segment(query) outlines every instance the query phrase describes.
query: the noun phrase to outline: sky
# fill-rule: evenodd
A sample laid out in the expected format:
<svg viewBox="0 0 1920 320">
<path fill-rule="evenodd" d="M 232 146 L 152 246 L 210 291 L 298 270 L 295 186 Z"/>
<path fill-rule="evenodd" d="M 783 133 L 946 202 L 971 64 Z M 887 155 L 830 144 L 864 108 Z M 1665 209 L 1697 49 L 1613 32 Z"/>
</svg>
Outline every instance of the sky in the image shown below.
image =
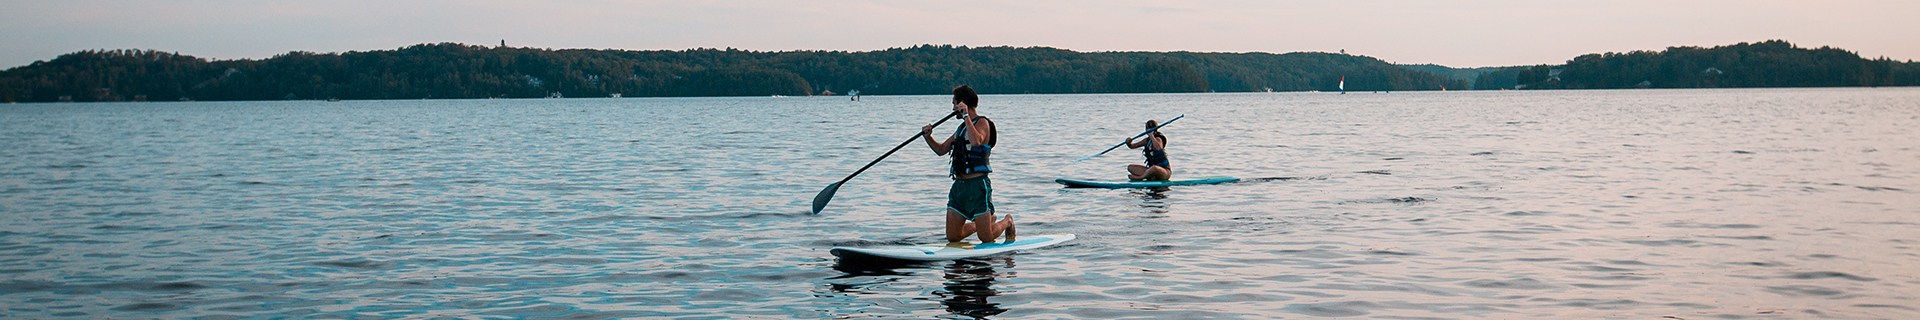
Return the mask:
<svg viewBox="0 0 1920 320">
<path fill-rule="evenodd" d="M 1920 59 L 1920 20 L 1910 17 L 1920 10 L 1920 1 L 1626 0 L 1598 1 L 1411 1 L 1389 0 L 1325 1 L 958 1 L 812 0 L 808 1 L 444 0 L 313 0 L 291 1 L 225 0 L 0 0 L 0 68 L 11 68 L 85 49 L 151 49 L 213 59 L 260 59 L 292 51 L 325 52 L 388 50 L 415 44 L 447 42 L 521 47 L 656 50 L 727 48 L 762 51 L 815 50 L 866 51 L 926 44 L 978 46 L 1052 47 L 1077 51 L 1346 52 L 1404 64 L 1435 64 L 1460 67 L 1558 64 L 1582 54 L 1662 49 L 1673 46 L 1714 46 L 1779 39 L 1810 48 L 1825 46 L 1847 49 L 1869 58 Z"/>
</svg>

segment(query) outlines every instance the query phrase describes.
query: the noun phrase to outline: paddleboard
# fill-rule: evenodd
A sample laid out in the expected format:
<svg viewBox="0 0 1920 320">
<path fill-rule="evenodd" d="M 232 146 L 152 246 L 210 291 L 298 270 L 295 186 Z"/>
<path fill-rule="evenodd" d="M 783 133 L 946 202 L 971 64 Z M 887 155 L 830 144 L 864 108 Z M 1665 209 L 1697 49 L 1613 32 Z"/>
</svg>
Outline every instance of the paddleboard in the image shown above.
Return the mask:
<svg viewBox="0 0 1920 320">
<path fill-rule="evenodd" d="M 843 259 L 866 260 L 942 261 L 987 256 L 1019 250 L 1042 248 L 1075 239 L 1075 235 L 1069 234 L 1018 235 L 1017 241 L 1009 242 L 981 243 L 969 241 L 940 244 L 930 244 L 914 246 L 899 246 L 864 248 L 836 247 L 830 250 L 831 254 Z"/>
<path fill-rule="evenodd" d="M 1213 184 L 1237 181 L 1241 178 L 1225 176 L 1208 176 L 1202 177 L 1160 181 L 1101 181 L 1066 179 L 1058 179 L 1054 181 L 1070 188 L 1135 188 L 1158 187 L 1192 185 Z"/>
</svg>

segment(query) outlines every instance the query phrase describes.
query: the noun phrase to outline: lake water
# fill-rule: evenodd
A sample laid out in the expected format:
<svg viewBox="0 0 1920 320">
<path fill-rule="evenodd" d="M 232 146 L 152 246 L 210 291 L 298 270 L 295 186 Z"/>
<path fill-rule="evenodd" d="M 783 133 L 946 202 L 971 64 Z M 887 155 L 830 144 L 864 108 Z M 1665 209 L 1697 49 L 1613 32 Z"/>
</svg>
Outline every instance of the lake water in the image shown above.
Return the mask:
<svg viewBox="0 0 1920 320">
<path fill-rule="evenodd" d="M 1457 318 L 1920 319 L 1920 98 L 1920 88 L 1819 89 L 984 96 L 982 112 L 1001 125 L 993 175 L 997 209 L 1016 215 L 1022 234 L 1071 233 L 1080 237 L 1064 245 L 1001 257 L 917 265 L 840 263 L 827 248 L 941 242 L 947 163 L 916 142 L 847 184 L 820 216 L 808 214 L 812 196 L 945 114 L 946 96 L 736 98 L 69 104 L 0 104 L 0 317 L 327 318 L 930 318 Z M 1151 190 L 1063 189 L 1051 180 L 1064 177 L 1118 179 L 1141 155 L 1130 149 L 1075 163 L 1138 132 L 1144 120 L 1187 116 L 1166 128 L 1176 176 L 1229 175 L 1247 178 L 1239 183 Z"/>
</svg>

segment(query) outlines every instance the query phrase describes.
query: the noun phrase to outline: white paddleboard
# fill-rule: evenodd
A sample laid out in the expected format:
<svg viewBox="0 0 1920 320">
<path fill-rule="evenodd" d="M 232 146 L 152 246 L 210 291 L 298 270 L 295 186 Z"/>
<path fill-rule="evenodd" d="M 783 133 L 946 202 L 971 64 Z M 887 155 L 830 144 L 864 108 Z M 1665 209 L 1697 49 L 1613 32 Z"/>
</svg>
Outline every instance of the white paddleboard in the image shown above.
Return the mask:
<svg viewBox="0 0 1920 320">
<path fill-rule="evenodd" d="M 830 253 L 843 259 L 870 260 L 941 261 L 987 256 L 1019 250 L 1042 248 L 1065 242 L 1077 238 L 1071 234 L 1045 234 L 1047 235 L 1017 236 L 1018 241 L 1010 242 L 980 243 L 971 241 L 940 244 L 930 244 L 914 246 L 896 246 L 865 248 L 835 247 L 831 249 Z"/>
</svg>

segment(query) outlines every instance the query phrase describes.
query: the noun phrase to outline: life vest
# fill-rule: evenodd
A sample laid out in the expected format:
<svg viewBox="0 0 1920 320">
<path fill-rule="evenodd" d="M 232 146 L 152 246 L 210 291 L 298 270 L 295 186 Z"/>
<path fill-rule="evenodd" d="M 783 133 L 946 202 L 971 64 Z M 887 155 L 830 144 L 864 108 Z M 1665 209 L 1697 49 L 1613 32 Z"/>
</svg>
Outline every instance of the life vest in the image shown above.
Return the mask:
<svg viewBox="0 0 1920 320">
<path fill-rule="evenodd" d="M 1163 144 L 1162 149 L 1154 149 L 1150 140 L 1142 149 L 1146 160 L 1146 166 L 1159 166 L 1171 169 L 1170 162 L 1167 157 L 1166 153 L 1164 149 L 1164 144 L 1168 140 L 1165 136 L 1156 132 L 1148 139 L 1159 138 Z"/>
<path fill-rule="evenodd" d="M 955 176 L 974 173 L 988 173 L 992 171 L 989 165 L 992 146 L 997 143 L 997 129 L 989 118 L 988 123 L 990 136 L 986 144 L 982 145 L 971 145 L 967 136 L 966 125 L 956 131 L 954 138 L 956 145 L 952 146 L 950 154 L 952 158 L 950 173 Z M 984 117 L 975 117 L 979 119 L 987 119 Z"/>
</svg>

